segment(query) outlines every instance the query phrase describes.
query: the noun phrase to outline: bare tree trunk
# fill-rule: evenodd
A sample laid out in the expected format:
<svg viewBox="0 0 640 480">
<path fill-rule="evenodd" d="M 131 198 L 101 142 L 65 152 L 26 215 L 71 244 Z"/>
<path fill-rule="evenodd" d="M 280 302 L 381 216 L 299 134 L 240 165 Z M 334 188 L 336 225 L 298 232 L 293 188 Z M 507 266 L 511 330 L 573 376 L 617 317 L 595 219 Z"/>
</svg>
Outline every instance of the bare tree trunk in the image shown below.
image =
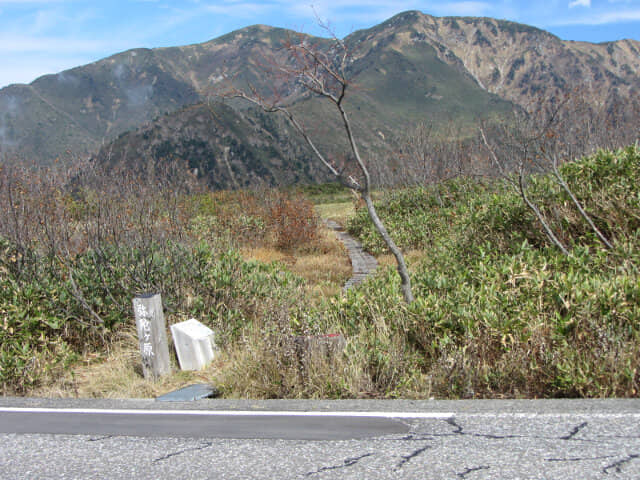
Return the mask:
<svg viewBox="0 0 640 480">
<path fill-rule="evenodd" d="M 365 186 L 361 191 L 361 195 L 366 204 L 368 213 L 376 229 L 383 239 L 385 243 L 396 259 L 397 266 L 397 270 L 401 279 L 401 284 L 404 300 L 408 303 L 412 303 L 414 299 L 412 292 L 410 277 L 408 271 L 402 252 L 397 246 L 387 231 L 385 226 L 378 216 L 370 194 L 371 184 L 370 175 L 366 166 L 360 155 L 353 133 L 350 122 L 345 111 L 342 106 L 342 97 L 340 97 L 340 101 L 336 102 L 339 111 L 350 143 L 351 149 L 358 165 L 363 174 Z"/>
<path fill-rule="evenodd" d="M 556 236 L 537 207 L 528 197 L 526 193 L 526 189 L 524 185 L 523 173 L 522 170 L 519 174 L 519 181 L 518 183 L 521 196 L 526 205 L 532 210 L 541 224 L 547 236 L 557 248 L 559 248 L 563 254 L 568 256 L 569 252 Z"/>
<path fill-rule="evenodd" d="M 507 172 L 505 167 L 502 163 L 489 143 L 482 127 L 480 131 L 482 139 L 502 177 L 516 189 L 527 206 L 534 214 L 542 226 L 546 236 L 564 255 L 569 255 L 569 251 L 556 236 L 537 206 L 531 201 L 527 195 L 522 162 L 521 162 L 518 173 L 518 181 L 516 182 Z"/>
<path fill-rule="evenodd" d="M 304 124 L 299 121 L 283 100 L 288 96 L 276 93 L 270 100 L 263 98 L 255 87 L 249 85 L 249 92 L 233 87 L 217 96 L 229 98 L 242 98 L 268 112 L 274 113 L 279 112 L 285 115 L 291 124 L 301 135 L 320 162 L 324 165 L 349 188 L 360 195 L 366 204 L 369 215 L 376 229 L 396 259 L 398 271 L 400 275 L 404 299 L 409 303 L 413 302 L 410 279 L 402 253 L 391 238 L 377 214 L 371 198 L 371 179 L 369 171 L 359 152 L 350 120 L 342 105 L 350 84 L 346 72 L 350 55 L 343 43 L 334 36 L 334 48 L 326 52 L 303 41 L 296 43 L 289 41 L 283 46 L 289 53 L 289 58 L 284 64 L 274 61 L 271 67 L 278 71 L 281 77 L 297 88 L 301 86 L 305 90 L 330 102 L 336 107 L 341 117 L 343 130 L 347 137 L 352 155 L 362 178 L 355 178 L 335 166 L 332 161 L 319 150 L 305 128 Z"/>
<path fill-rule="evenodd" d="M 402 253 L 388 233 L 384 225 L 378 216 L 374 205 L 370 195 L 368 192 L 363 192 L 362 197 L 366 204 L 368 213 L 376 229 L 383 239 L 385 243 L 396 259 L 397 265 L 397 270 L 401 279 L 401 287 L 404 299 L 408 303 L 412 303 L 414 299 L 412 292 L 410 277 Z"/>
<path fill-rule="evenodd" d="M 589 224 L 591 228 L 607 249 L 612 250 L 613 246 L 597 227 L 591 218 L 584 209 L 579 201 L 575 196 L 559 171 L 557 165 L 557 160 L 554 156 L 553 163 L 552 161 L 554 175 L 559 184 L 569 196 L 585 221 Z"/>
</svg>

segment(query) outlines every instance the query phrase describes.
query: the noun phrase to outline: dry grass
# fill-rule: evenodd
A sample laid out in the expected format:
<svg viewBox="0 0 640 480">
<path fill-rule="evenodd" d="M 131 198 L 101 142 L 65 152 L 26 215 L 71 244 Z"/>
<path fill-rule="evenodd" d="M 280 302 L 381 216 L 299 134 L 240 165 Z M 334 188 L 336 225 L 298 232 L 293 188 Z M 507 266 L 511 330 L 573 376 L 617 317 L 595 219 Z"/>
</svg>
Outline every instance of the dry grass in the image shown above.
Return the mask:
<svg viewBox="0 0 640 480">
<path fill-rule="evenodd" d="M 225 368 L 219 369 L 214 378 L 214 383 L 220 387 L 226 398 L 254 398 L 261 399 L 284 398 L 345 398 L 356 396 L 352 392 L 360 391 L 357 383 L 361 377 L 358 365 L 354 366 L 346 355 L 326 355 L 313 351 L 309 357 L 302 357 L 301 352 L 296 349 L 294 338 L 281 332 L 277 335 L 265 335 L 261 328 L 252 327 L 243 334 L 244 341 L 225 353 Z"/>
<path fill-rule="evenodd" d="M 396 319 L 388 317 L 385 313 L 372 311 L 369 321 L 361 323 L 357 329 L 347 336 L 343 354 L 332 352 L 328 354 L 312 350 L 308 356 L 301 355 L 293 338 L 284 331 L 273 331 L 267 335 L 260 325 L 252 325 L 242 334 L 243 341 L 235 345 L 225 353 L 224 367 L 216 372 L 213 382 L 221 388 L 226 398 L 393 398 L 401 395 L 406 398 L 421 398 L 430 397 L 432 391 L 430 379 L 416 368 L 416 358 L 407 354 L 406 336 L 399 335 L 395 326 Z M 337 317 L 328 317 L 324 326 L 326 332 L 341 332 L 344 326 Z M 343 298 L 332 300 L 338 302 L 347 302 Z M 380 356 L 381 349 L 385 355 Z"/>
<path fill-rule="evenodd" d="M 103 353 L 85 355 L 81 361 L 62 374 L 55 372 L 30 394 L 38 397 L 61 398 L 153 398 L 193 383 L 210 383 L 220 386 L 226 396 L 247 396 L 267 398 L 277 396 L 335 397 L 345 395 L 349 396 L 368 388 L 355 384 L 361 376 L 358 367 L 345 358 L 339 357 L 334 359 L 320 358 L 314 360 L 304 372 L 300 372 L 300 364 L 287 356 L 287 348 L 274 348 L 273 339 L 264 338 L 264 328 L 254 325 L 242 336 L 246 340 L 232 345 L 225 351 L 221 351 L 215 362 L 205 370 L 196 372 L 183 372 L 179 370 L 172 345 L 170 347 L 174 372 L 155 382 L 143 379 L 136 330 L 131 326 L 120 333 Z M 247 244 L 240 250 L 243 258 L 264 263 L 278 262 L 285 265 L 288 270 L 306 280 L 307 298 L 312 303 L 340 293 L 342 287 L 352 273 L 351 263 L 342 243 L 338 240 L 334 232 L 321 224 L 317 236 L 310 242 L 301 247 L 288 250 L 279 249 L 269 235 L 253 246 Z M 344 225 L 354 210 L 352 201 L 316 206 L 319 215 Z M 283 391 L 274 391 L 273 379 L 279 375 L 278 370 L 283 376 Z M 347 382 L 333 383 L 340 378 L 338 371 L 352 371 Z M 167 317 L 169 324 L 185 319 Z M 281 338 L 289 338 L 284 331 Z"/>
<path fill-rule="evenodd" d="M 32 396 L 50 398 L 153 398 L 194 383 L 206 383 L 218 365 L 216 361 L 205 370 L 194 372 L 185 372 L 178 370 L 175 358 L 172 359 L 173 373 L 155 382 L 143 378 L 138 344 L 135 331 L 131 330 L 123 333 L 104 356 L 86 357 L 83 362 L 67 372 L 61 378 L 57 377 L 53 382 L 45 384 L 31 393 Z"/>
<path fill-rule="evenodd" d="M 182 372 L 176 367 L 177 363 L 173 353 L 174 373 L 166 376 L 157 382 L 145 380 L 142 375 L 139 350 L 135 329 L 130 329 L 121 333 L 105 354 L 88 356 L 61 377 L 56 377 L 33 392 L 33 396 L 53 398 L 153 398 L 193 383 L 225 383 L 225 379 L 234 378 L 231 396 L 243 396 L 244 392 L 238 388 L 237 379 L 242 371 L 254 379 L 244 387 L 251 391 L 257 388 L 256 383 L 260 384 L 259 378 L 268 372 L 247 371 L 247 364 L 252 364 L 251 359 L 261 334 L 254 331 L 251 349 L 240 348 L 230 352 L 222 352 L 216 361 L 206 369 L 198 372 Z M 306 279 L 311 299 L 318 299 L 338 293 L 351 274 L 351 264 L 344 248 L 330 229 L 321 228 L 317 239 L 307 248 L 289 252 L 266 246 L 247 247 L 241 251 L 244 258 L 266 263 L 279 262 L 286 264 L 291 271 Z M 267 368 L 269 364 L 255 362 L 256 368 Z M 275 392 L 264 391 L 260 396 L 268 397 Z M 169 323 L 182 320 L 168 318 Z"/>
<path fill-rule="evenodd" d="M 409 265 L 414 264 L 418 262 L 426 256 L 429 252 L 418 250 L 410 250 L 403 253 L 406 261 Z M 382 254 L 384 255 L 375 256 L 380 266 L 391 266 L 396 267 L 396 262 L 395 257 L 391 254 Z"/>
<path fill-rule="evenodd" d="M 341 242 L 337 240 L 335 233 L 326 227 L 321 227 L 318 236 L 310 246 L 289 252 L 280 250 L 274 247 L 266 246 L 247 247 L 241 250 L 243 257 L 249 260 L 255 260 L 266 263 L 279 262 L 286 264 L 293 273 L 305 279 L 309 290 L 314 298 L 330 296 L 338 293 L 351 274 L 351 266 L 349 258 Z"/>
<path fill-rule="evenodd" d="M 354 215 L 355 211 L 353 202 L 342 202 L 336 203 L 320 204 L 315 206 L 316 211 L 321 218 L 332 220 L 344 226 L 349 218 Z"/>
<path fill-rule="evenodd" d="M 298 275 L 306 279 L 312 292 L 322 296 L 328 296 L 338 293 L 351 274 L 351 263 L 342 243 L 338 240 L 334 232 L 326 228 L 322 228 L 318 236 L 315 247 L 307 252 L 302 252 L 297 258 L 295 264 L 291 266 L 291 270 Z"/>
<path fill-rule="evenodd" d="M 271 246 L 257 246 L 255 247 L 249 247 L 241 248 L 240 251 L 243 258 L 247 260 L 253 260 L 264 263 L 280 262 L 288 264 L 295 263 L 295 257 Z"/>
</svg>

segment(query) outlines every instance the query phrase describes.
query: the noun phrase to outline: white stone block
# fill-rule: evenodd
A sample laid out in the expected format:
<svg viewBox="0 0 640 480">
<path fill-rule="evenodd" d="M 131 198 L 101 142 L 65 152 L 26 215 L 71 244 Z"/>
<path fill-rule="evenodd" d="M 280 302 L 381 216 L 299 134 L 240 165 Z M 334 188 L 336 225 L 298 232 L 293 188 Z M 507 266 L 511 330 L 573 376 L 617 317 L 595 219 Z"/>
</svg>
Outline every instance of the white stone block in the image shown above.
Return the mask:
<svg viewBox="0 0 640 480">
<path fill-rule="evenodd" d="M 216 350 L 213 330 L 194 319 L 184 321 L 170 326 L 181 370 L 199 370 L 203 368 L 213 360 Z"/>
</svg>

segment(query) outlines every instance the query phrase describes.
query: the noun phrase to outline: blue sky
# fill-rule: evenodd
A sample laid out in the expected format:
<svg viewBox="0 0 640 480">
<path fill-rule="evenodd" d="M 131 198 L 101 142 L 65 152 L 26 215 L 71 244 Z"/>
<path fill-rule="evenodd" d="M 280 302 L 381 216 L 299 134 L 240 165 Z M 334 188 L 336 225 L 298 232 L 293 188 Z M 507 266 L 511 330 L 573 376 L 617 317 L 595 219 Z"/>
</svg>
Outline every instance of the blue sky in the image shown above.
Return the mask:
<svg viewBox="0 0 640 480">
<path fill-rule="evenodd" d="M 555 0 L 542 2 L 533 0 L 467 1 L 379 0 L 181 0 L 177 1 L 159 0 L 0 0 L 0 87 L 13 83 L 27 83 L 39 76 L 91 62 L 130 48 L 171 46 L 202 42 L 244 26 L 259 23 L 299 30 L 312 34 L 321 34 L 316 25 L 316 16 L 330 22 L 337 36 L 344 36 L 354 30 L 370 27 L 402 11 L 417 10 L 436 16 L 486 16 L 511 20 L 543 28 L 565 39 L 598 42 L 628 38 L 640 40 L 640 0 Z"/>
</svg>

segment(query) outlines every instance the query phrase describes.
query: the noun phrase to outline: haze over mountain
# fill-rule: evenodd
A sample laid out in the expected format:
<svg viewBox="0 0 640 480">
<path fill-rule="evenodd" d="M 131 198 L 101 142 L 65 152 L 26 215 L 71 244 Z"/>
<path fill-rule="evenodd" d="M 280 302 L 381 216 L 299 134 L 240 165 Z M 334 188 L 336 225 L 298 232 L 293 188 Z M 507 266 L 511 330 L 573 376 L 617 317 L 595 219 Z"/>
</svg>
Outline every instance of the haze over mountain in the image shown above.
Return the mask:
<svg viewBox="0 0 640 480">
<path fill-rule="evenodd" d="M 132 50 L 54 75 L 43 76 L 29 85 L 13 85 L 0 90 L 0 144 L 3 151 L 45 163 L 59 156 L 96 154 L 103 161 L 145 162 L 154 157 L 184 162 L 219 187 L 250 184 L 263 177 L 270 184 L 322 179 L 327 175 L 315 166 L 307 150 L 283 122 L 234 105 L 208 105 L 210 87 L 225 76 L 242 86 L 248 81 L 264 87 L 263 59 L 282 54 L 278 47 L 295 32 L 260 25 L 248 27 L 201 44 L 169 48 Z M 525 25 L 487 18 L 455 17 L 434 17 L 413 11 L 399 14 L 375 27 L 355 32 L 344 39 L 355 55 L 349 71 L 359 88 L 351 93 L 347 104 L 365 149 L 377 150 L 386 140 L 419 121 L 471 125 L 476 118 L 500 115 L 510 110 L 513 104 L 525 105 L 538 98 L 569 92 L 577 87 L 588 88 L 595 102 L 631 98 L 640 94 L 640 41 L 626 40 L 601 44 L 563 41 L 550 33 Z M 340 145 L 332 128 L 328 109 L 314 99 L 300 99 L 295 108 L 311 128 L 317 127 L 319 143 L 329 148 Z M 327 39 L 309 38 L 322 45 Z"/>
</svg>

